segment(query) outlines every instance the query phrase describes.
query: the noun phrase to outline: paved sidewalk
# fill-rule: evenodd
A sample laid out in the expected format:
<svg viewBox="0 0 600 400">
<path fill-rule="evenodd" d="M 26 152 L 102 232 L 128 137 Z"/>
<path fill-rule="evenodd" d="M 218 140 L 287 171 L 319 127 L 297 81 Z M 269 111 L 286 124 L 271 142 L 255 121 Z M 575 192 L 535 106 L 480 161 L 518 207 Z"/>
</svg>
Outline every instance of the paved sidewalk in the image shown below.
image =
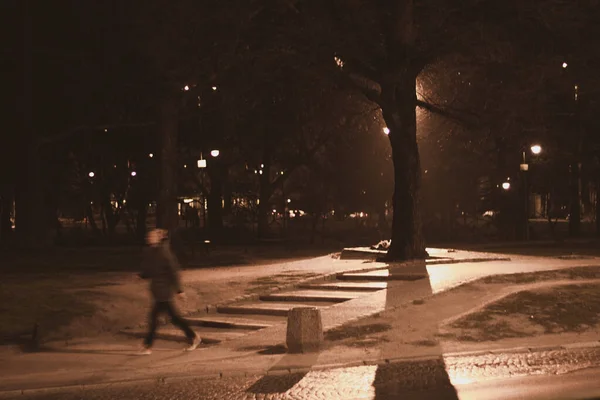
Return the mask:
<svg viewBox="0 0 600 400">
<path fill-rule="evenodd" d="M 72 343 L 68 346 L 56 346 L 39 353 L 19 353 L 16 349 L 0 356 L 0 391 L 15 390 L 70 385 L 86 385 L 95 383 L 171 377 L 188 375 L 214 377 L 250 374 L 262 374 L 281 370 L 312 369 L 338 363 L 339 357 L 325 349 L 321 354 L 301 355 L 284 355 L 280 346 L 285 340 L 285 324 L 279 324 L 233 340 L 225 342 L 218 346 L 203 348 L 191 353 L 181 352 L 181 346 L 162 342 L 153 355 L 149 357 L 133 356 L 135 348 L 128 344 L 112 343 L 108 337 L 94 342 Z M 410 282 L 391 282 L 387 290 L 383 290 L 324 309 L 322 313 L 324 328 L 329 329 L 351 320 L 405 304 L 452 288 L 464 283 L 487 275 L 555 269 L 588 265 L 600 265 L 600 259 L 565 260 L 531 257 L 518 257 L 510 261 L 491 261 L 475 263 L 459 263 L 422 266 L 429 273 L 429 279 Z M 366 263 L 361 260 L 337 260 L 322 257 L 314 260 L 322 265 L 322 271 L 330 273 L 380 268 L 405 269 L 404 265 L 388 265 L 374 262 Z M 452 253 L 445 253 L 450 257 L 483 257 L 482 253 L 456 251 Z M 422 356 L 430 357 L 441 356 L 442 350 L 439 346 L 424 350 Z M 383 346 L 381 354 L 385 355 L 386 350 Z"/>
<path fill-rule="evenodd" d="M 124 384 L 96 385 L 19 393 L 0 393 L 0 398 L 16 395 L 26 400 L 42 399 L 71 400 L 83 398 L 94 400 L 132 398 L 143 400 L 173 398 L 226 400 L 231 399 L 311 400 L 384 399 L 408 398 L 419 399 L 449 399 L 468 398 L 472 384 L 486 384 L 489 388 L 484 391 L 473 391 L 478 394 L 469 398 L 504 398 L 509 392 L 499 397 L 494 394 L 497 389 L 503 389 L 518 377 L 563 375 L 559 380 L 567 380 L 564 374 L 600 367 L 600 347 L 557 350 L 509 351 L 494 354 L 438 356 L 412 360 L 393 360 L 365 365 L 350 365 L 333 368 L 287 371 L 265 375 L 240 375 L 209 379 L 190 376 Z M 599 390 L 592 377 L 588 389 Z"/>
</svg>

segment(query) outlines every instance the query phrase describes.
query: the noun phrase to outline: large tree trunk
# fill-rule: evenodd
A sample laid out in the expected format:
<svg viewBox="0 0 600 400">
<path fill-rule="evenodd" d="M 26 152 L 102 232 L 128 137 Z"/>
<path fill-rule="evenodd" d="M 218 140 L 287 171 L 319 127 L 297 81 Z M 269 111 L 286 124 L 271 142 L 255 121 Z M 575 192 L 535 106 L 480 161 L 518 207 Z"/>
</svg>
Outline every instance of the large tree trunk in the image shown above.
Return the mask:
<svg viewBox="0 0 600 400">
<path fill-rule="evenodd" d="M 24 9 L 23 40 L 23 84 L 19 104 L 22 127 L 18 149 L 20 158 L 15 191 L 15 222 L 17 238 L 23 247 L 42 247 L 48 245 L 49 236 L 44 213 L 45 203 L 41 184 L 39 158 L 38 149 L 34 132 L 32 90 L 32 62 L 33 64 L 31 14 L 29 1 L 24 1 L 23 5 Z"/>
<path fill-rule="evenodd" d="M 13 204 L 13 200 L 12 189 L 7 185 L 2 188 L 2 193 L 0 193 L 0 243 L 7 243 L 11 237 L 12 229 L 12 224 L 10 219 L 10 215 L 12 210 Z"/>
<path fill-rule="evenodd" d="M 594 206 L 595 210 L 595 228 L 596 236 L 600 236 L 600 177 L 596 177 L 595 194 L 595 204 Z"/>
<path fill-rule="evenodd" d="M 416 133 L 416 77 L 405 76 L 390 83 L 382 85 L 382 96 L 383 100 L 382 113 L 390 132 L 388 136 L 391 144 L 395 178 L 395 186 L 393 196 L 393 205 L 394 209 L 392 225 L 392 241 L 385 260 L 390 261 L 397 261 L 415 259 L 423 259 L 428 256 L 422 234 L 421 207 L 420 200 L 421 178 L 420 161 Z"/>
<path fill-rule="evenodd" d="M 165 93 L 160 112 L 160 121 L 158 142 L 160 147 L 160 179 L 157 208 L 157 218 L 156 220 L 157 228 L 167 229 L 172 233 L 178 226 L 177 203 L 177 173 L 178 159 L 177 155 L 178 127 L 178 100 L 175 93 L 170 92 Z"/>
</svg>

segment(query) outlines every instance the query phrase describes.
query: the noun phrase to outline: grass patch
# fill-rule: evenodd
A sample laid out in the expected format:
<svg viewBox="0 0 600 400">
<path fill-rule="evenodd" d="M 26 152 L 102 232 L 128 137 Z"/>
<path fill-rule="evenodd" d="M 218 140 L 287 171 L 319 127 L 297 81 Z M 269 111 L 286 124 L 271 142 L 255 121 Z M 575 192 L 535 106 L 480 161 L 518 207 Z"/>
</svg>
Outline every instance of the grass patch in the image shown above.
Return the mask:
<svg viewBox="0 0 600 400">
<path fill-rule="evenodd" d="M 556 270 L 514 274 L 500 275 L 495 275 L 484 278 L 480 281 L 486 284 L 504 284 L 508 283 L 517 284 L 523 284 L 555 280 L 566 280 L 589 279 L 600 279 L 600 267 L 596 266 L 590 267 L 579 267 Z"/>
<path fill-rule="evenodd" d="M 325 339 L 331 341 L 339 341 L 347 339 L 362 339 L 369 335 L 388 331 L 393 327 L 389 324 L 377 323 L 375 324 L 353 326 L 343 326 L 329 330 L 325 334 Z"/>
<path fill-rule="evenodd" d="M 567 332 L 583 332 L 600 324 L 600 284 L 587 284 L 583 285 L 566 285 L 537 290 L 518 292 L 487 306 L 481 310 L 454 321 L 449 327 L 455 331 L 445 334 L 451 334 L 459 340 L 468 341 L 493 341 L 508 338 L 529 337 L 541 334 L 551 334 Z"/>
<path fill-rule="evenodd" d="M 93 315 L 97 309 L 96 302 L 104 296 L 90 288 L 93 287 L 88 284 L 85 288 L 79 287 L 71 287 L 68 280 L 41 278 L 34 277 L 27 280 L 20 280 L 12 279 L 0 282 L 0 338 L 10 338 L 22 332 L 30 332 L 35 323 L 39 324 L 42 338 L 46 337 L 61 328 L 66 326 L 77 317 Z"/>
</svg>

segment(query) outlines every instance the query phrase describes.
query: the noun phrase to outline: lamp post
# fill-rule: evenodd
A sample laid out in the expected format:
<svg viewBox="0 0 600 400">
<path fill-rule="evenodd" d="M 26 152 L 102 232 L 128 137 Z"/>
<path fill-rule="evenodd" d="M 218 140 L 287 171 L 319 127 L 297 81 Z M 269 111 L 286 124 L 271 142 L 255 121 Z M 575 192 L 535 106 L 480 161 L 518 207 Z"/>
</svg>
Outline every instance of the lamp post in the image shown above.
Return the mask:
<svg viewBox="0 0 600 400">
<path fill-rule="evenodd" d="M 201 171 L 201 175 L 202 195 L 202 215 L 203 229 L 207 228 L 206 227 L 206 200 L 204 186 L 204 170 L 207 166 L 207 160 L 203 158 L 202 153 L 200 159 L 197 160 L 197 167 L 203 171 Z"/>
<path fill-rule="evenodd" d="M 522 152 L 522 158 L 520 166 L 521 178 L 522 186 L 523 204 L 522 208 L 523 216 L 523 230 L 522 234 L 524 240 L 529 240 L 529 184 L 528 177 L 529 165 L 527 161 L 527 151 L 525 148 Z M 533 155 L 538 155 L 542 152 L 542 147 L 538 144 L 533 144 L 529 149 Z"/>
</svg>

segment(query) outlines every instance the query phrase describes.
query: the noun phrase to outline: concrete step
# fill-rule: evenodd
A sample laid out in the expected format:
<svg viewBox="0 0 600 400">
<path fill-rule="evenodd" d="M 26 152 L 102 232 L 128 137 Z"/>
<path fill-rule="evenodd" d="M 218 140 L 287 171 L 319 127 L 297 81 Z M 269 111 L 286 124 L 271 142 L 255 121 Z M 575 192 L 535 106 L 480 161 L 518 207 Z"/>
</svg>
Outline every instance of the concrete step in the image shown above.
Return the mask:
<svg viewBox="0 0 600 400">
<path fill-rule="evenodd" d="M 287 302 L 291 301 L 302 302 L 342 302 L 354 299 L 365 294 L 359 292 L 320 290 L 301 290 L 299 291 L 294 291 L 278 293 L 274 293 L 267 295 L 260 296 L 260 300 L 265 301 L 283 301 Z"/>
<path fill-rule="evenodd" d="M 187 319 L 191 325 L 206 327 L 232 329 L 255 330 L 266 328 L 271 326 L 274 324 L 263 320 L 264 321 L 248 318 L 243 318 L 227 315 L 212 315 L 214 316 L 192 317 L 185 318 Z"/>
<path fill-rule="evenodd" d="M 356 291 L 362 291 L 369 292 L 381 290 L 387 288 L 387 282 L 335 282 L 333 283 L 307 284 L 301 285 L 298 287 L 303 289 L 324 290 L 333 290 Z"/>
<path fill-rule="evenodd" d="M 311 304 L 306 302 L 302 303 L 289 302 L 283 303 L 279 303 L 268 301 L 270 302 L 241 303 L 236 305 L 218 306 L 216 310 L 220 313 L 229 314 L 250 314 L 267 315 L 287 317 L 289 309 L 296 307 L 320 307 L 320 308 L 335 304 L 335 302 L 328 302 L 330 303 L 323 302 Z"/>
<path fill-rule="evenodd" d="M 193 327 L 194 331 L 202 338 L 202 342 L 206 344 L 216 344 L 225 341 L 241 337 L 249 333 L 251 330 L 245 331 L 237 330 L 233 332 L 221 329 L 209 328 L 203 328 Z M 180 342 L 187 342 L 184 333 L 180 330 L 176 328 L 163 328 L 159 327 L 155 336 L 155 339 Z M 142 339 L 146 337 L 147 333 L 147 329 L 136 329 L 125 329 L 119 333 L 132 337 Z"/>
<path fill-rule="evenodd" d="M 396 280 L 411 281 L 428 278 L 427 272 L 414 272 L 410 271 L 404 272 L 399 271 L 391 273 L 387 268 L 383 270 L 379 270 L 355 273 L 344 273 L 337 275 L 337 279 L 341 280 L 364 281 L 387 281 Z"/>
</svg>

